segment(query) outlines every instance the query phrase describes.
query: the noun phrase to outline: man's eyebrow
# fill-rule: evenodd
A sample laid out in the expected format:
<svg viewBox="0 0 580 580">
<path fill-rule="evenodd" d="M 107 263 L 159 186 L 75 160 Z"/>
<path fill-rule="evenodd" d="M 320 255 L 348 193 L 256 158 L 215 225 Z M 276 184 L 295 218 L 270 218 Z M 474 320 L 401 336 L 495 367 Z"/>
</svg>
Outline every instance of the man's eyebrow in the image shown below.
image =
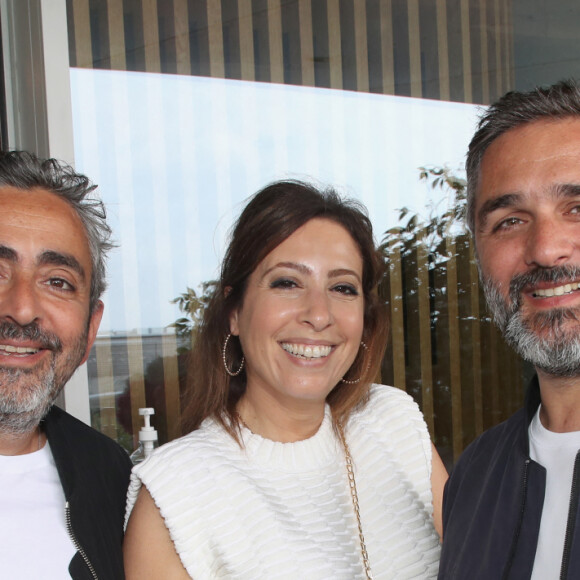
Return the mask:
<svg viewBox="0 0 580 580">
<path fill-rule="evenodd" d="M 499 209 L 513 207 L 522 199 L 522 195 L 518 193 L 508 193 L 486 201 L 481 207 L 477 213 L 477 221 L 479 228 L 486 224 L 489 214 Z"/>
<path fill-rule="evenodd" d="M 565 183 L 563 184 L 558 184 L 555 188 L 555 195 L 562 197 L 580 197 L 580 184 Z"/>
<path fill-rule="evenodd" d="M 487 220 L 488 215 L 494 211 L 499 209 L 513 207 L 522 199 L 522 194 L 518 193 L 508 193 L 489 200 L 484 203 L 477 213 L 478 223 L 480 227 L 484 226 Z M 580 197 L 580 184 L 568 183 L 556 184 L 551 190 L 551 196 L 566 198 Z"/>
<path fill-rule="evenodd" d="M 7 261 L 16 262 L 18 261 L 18 256 L 15 250 L 9 247 L 0 244 L 0 259 L 9 260 Z"/>
<path fill-rule="evenodd" d="M 83 280 L 87 277 L 84 269 L 78 260 L 72 255 L 50 250 L 47 250 L 42 253 L 37 261 L 38 265 L 51 265 L 68 267 L 73 270 L 82 277 Z"/>
</svg>

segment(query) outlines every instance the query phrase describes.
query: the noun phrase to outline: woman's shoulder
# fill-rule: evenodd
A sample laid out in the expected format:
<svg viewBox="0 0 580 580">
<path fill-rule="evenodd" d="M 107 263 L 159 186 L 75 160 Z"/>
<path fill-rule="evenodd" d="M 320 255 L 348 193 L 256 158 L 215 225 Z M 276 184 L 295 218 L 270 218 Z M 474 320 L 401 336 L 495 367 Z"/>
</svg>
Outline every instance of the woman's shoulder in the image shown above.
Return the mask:
<svg viewBox="0 0 580 580">
<path fill-rule="evenodd" d="M 362 406 L 352 414 L 362 420 L 367 419 L 373 421 L 380 417 L 388 417 L 391 421 L 398 417 L 409 419 L 419 419 L 422 423 L 423 419 L 420 409 L 414 399 L 407 393 L 401 389 L 383 384 L 372 384 L 369 392 L 369 396 Z"/>
<path fill-rule="evenodd" d="M 235 441 L 222 427 L 212 420 L 206 420 L 199 429 L 163 445 L 154 451 L 150 457 L 134 468 L 134 472 L 140 475 L 157 471 L 171 470 L 172 466 L 182 466 L 187 465 L 192 469 L 203 465 L 211 464 L 213 459 L 218 459 L 219 455 L 227 454 L 228 449 L 240 448 Z"/>
<path fill-rule="evenodd" d="M 349 429 L 354 433 L 358 433 L 360 437 L 372 441 L 377 445 L 391 448 L 403 453 L 415 449 L 430 461 L 431 451 L 430 436 L 423 416 L 417 404 L 409 394 L 402 390 L 394 387 L 378 384 L 373 384 L 370 390 L 369 396 L 365 404 L 352 414 L 349 421 Z"/>
</svg>

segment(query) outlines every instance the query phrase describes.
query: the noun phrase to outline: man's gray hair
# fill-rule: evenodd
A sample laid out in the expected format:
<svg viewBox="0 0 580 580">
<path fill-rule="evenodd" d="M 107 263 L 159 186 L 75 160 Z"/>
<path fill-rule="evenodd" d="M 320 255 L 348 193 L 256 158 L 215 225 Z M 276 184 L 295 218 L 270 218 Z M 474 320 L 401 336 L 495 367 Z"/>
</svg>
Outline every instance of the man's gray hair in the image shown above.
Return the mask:
<svg viewBox="0 0 580 580">
<path fill-rule="evenodd" d="M 106 288 L 106 253 L 115 246 L 111 240 L 112 231 L 106 221 L 106 211 L 103 203 L 96 197 L 91 195 L 97 187 L 85 176 L 76 172 L 71 166 L 55 159 L 41 159 L 31 153 L 23 151 L 0 152 L 0 187 L 7 186 L 25 190 L 41 188 L 65 200 L 75 211 L 83 224 L 87 237 L 92 263 L 90 294 L 90 313 L 94 309 L 100 297 Z"/>
<path fill-rule="evenodd" d="M 478 128 L 469 145 L 466 163 L 467 185 L 467 224 L 471 232 L 475 233 L 475 198 L 478 186 L 480 167 L 483 156 L 488 147 L 499 137 L 510 130 L 535 121 L 544 120 L 557 120 L 569 117 L 580 116 L 580 88 L 575 80 L 565 80 L 548 87 L 540 87 L 528 92 L 521 92 L 513 91 L 506 94 L 488 108 L 479 120 Z"/>
</svg>

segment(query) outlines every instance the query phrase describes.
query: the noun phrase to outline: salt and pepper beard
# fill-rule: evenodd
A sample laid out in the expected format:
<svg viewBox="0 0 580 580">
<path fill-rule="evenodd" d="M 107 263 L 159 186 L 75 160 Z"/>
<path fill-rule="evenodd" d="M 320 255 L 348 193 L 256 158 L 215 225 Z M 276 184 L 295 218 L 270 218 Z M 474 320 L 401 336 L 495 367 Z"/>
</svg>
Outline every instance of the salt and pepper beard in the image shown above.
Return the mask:
<svg viewBox="0 0 580 580">
<path fill-rule="evenodd" d="M 33 431 L 45 415 L 64 386 L 81 362 L 86 350 L 88 334 L 88 324 L 83 332 L 77 339 L 67 355 L 63 355 L 62 343 L 57 335 L 41 330 L 35 322 L 22 327 L 15 323 L 6 321 L 0 324 L 0 341 L 8 339 L 28 339 L 50 351 L 52 357 L 47 367 L 21 369 L 2 365 L 2 355 L 0 355 L 0 435 L 20 435 Z"/>
<path fill-rule="evenodd" d="M 550 310 L 524 315 L 521 310 L 522 300 L 522 292 L 524 288 L 542 283 L 552 283 L 560 285 L 580 279 L 580 267 L 561 266 L 550 268 L 539 268 L 516 276 L 511 280 L 508 300 L 503 296 L 499 285 L 489 277 L 482 276 L 484 293 L 495 322 L 508 342 L 522 358 L 532 363 L 535 367 L 549 375 L 557 377 L 571 377 L 580 376 L 580 329 L 577 324 L 580 320 L 580 307 L 566 308 L 554 308 Z"/>
</svg>

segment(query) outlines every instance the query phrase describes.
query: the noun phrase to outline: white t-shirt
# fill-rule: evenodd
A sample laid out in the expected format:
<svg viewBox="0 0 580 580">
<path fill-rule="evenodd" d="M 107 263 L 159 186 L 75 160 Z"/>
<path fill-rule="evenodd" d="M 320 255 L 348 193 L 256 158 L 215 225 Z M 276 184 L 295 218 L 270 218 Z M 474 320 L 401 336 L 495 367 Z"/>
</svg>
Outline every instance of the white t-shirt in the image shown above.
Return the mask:
<svg viewBox="0 0 580 580">
<path fill-rule="evenodd" d="M 539 533 L 538 543 L 531 580 L 546 580 L 559 578 L 563 552 L 569 508 L 574 465 L 576 456 L 580 447 L 580 431 L 564 433 L 558 433 L 547 430 L 541 423 L 538 410 L 529 427 L 530 447 L 530 457 L 547 469 L 546 489 Z"/>
<path fill-rule="evenodd" d="M 0 456 L 0 577 L 12 580 L 29 580 L 33 579 L 52 580 L 62 580 L 69 577 L 68 566 L 76 551 L 67 533 L 65 519 L 65 499 L 54 461 L 48 443 L 41 450 L 29 454 L 14 456 Z"/>
</svg>

